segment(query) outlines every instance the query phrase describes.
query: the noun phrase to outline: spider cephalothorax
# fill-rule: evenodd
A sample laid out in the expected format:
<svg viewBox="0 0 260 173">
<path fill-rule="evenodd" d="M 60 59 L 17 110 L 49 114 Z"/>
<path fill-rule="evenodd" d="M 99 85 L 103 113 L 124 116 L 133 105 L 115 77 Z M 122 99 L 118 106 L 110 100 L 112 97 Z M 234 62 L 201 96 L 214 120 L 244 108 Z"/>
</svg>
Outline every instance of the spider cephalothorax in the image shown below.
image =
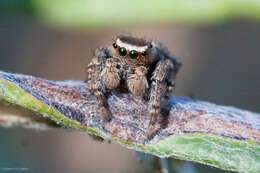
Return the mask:
<svg viewBox="0 0 260 173">
<path fill-rule="evenodd" d="M 112 55 L 120 56 L 126 58 L 129 62 L 133 62 L 134 64 L 143 65 L 147 65 L 153 62 L 156 58 L 153 54 L 153 51 L 151 51 L 153 47 L 152 44 L 152 42 L 149 42 L 143 39 L 136 38 L 127 36 L 119 36 L 113 44 Z"/>
<path fill-rule="evenodd" d="M 157 43 L 146 41 L 146 40 L 129 36 L 119 36 L 111 46 L 100 48 L 95 51 L 94 57 L 88 67 L 88 79 L 87 79 L 90 89 L 98 99 L 99 104 L 104 116 L 107 120 L 111 120 L 112 116 L 108 108 L 105 95 L 107 91 L 118 88 L 123 88 L 135 95 L 144 96 L 145 99 L 148 94 L 148 100 L 150 108 L 151 119 L 148 134 L 148 138 L 151 138 L 153 131 L 153 127 L 159 114 L 162 98 L 166 98 L 167 99 L 175 84 L 175 75 L 176 75 L 181 64 L 175 58 L 170 55 L 167 49 L 161 43 Z"/>
</svg>

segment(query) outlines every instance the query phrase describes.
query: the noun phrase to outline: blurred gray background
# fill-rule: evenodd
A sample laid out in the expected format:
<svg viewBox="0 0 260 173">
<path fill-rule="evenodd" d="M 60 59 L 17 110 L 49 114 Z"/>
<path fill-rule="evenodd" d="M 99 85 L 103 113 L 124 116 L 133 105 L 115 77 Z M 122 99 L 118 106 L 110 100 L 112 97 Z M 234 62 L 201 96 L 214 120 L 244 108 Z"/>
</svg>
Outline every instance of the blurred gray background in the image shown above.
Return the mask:
<svg viewBox="0 0 260 173">
<path fill-rule="evenodd" d="M 53 80 L 84 80 L 86 76 L 85 69 L 93 54 L 93 50 L 99 46 L 111 44 L 116 35 L 127 33 L 148 39 L 162 42 L 169 48 L 170 52 L 182 61 L 183 65 L 177 77 L 176 95 L 191 96 L 197 99 L 213 102 L 218 104 L 231 105 L 253 111 L 260 112 L 260 78 L 260 22 L 252 21 L 245 18 L 231 19 L 215 24 L 192 24 L 188 22 L 168 23 L 156 23 L 125 25 L 117 25 L 88 28 L 83 29 L 51 27 L 40 22 L 34 18 L 27 15 L 8 14 L 0 18 L 0 70 L 31 75 Z M 24 167 L 29 168 L 28 172 L 62 172 L 66 173 L 73 172 L 110 172 L 119 173 L 123 172 L 130 173 L 147 171 L 147 165 L 140 163 L 135 156 L 135 152 L 122 147 L 116 144 L 102 143 L 95 141 L 84 132 L 71 132 L 67 130 L 33 131 L 22 129 L 6 129 L 0 128 L 0 167 Z M 199 172 L 225 172 L 218 169 L 196 164 Z M 0 105 L 0 113 L 5 111 L 5 105 Z"/>
</svg>

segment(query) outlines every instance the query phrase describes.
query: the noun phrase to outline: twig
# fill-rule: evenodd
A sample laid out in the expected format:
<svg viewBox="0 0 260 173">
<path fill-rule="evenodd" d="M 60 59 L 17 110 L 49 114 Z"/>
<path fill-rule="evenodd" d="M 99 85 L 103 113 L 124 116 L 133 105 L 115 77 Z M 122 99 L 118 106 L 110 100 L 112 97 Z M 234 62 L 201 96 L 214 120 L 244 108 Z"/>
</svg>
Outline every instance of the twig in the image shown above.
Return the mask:
<svg viewBox="0 0 260 173">
<path fill-rule="evenodd" d="M 54 122 L 46 118 L 45 118 L 38 113 L 29 110 L 13 104 L 8 103 L 5 101 L 0 99 L 0 126 L 7 128 L 15 127 L 19 127 L 36 130 L 48 130 L 58 126 L 54 123 Z"/>
</svg>

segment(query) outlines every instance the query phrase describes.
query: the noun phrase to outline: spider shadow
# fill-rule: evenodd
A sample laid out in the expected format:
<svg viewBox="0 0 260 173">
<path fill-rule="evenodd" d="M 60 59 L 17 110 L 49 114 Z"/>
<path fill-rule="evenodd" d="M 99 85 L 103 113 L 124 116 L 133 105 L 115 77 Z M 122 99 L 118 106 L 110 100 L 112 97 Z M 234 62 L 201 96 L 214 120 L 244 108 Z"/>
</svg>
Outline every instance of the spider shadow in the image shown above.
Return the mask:
<svg viewBox="0 0 260 173">
<path fill-rule="evenodd" d="M 167 128 L 169 123 L 169 117 L 168 119 L 170 112 L 172 106 L 169 104 L 167 104 L 167 105 L 161 108 L 160 113 L 162 119 L 161 120 L 159 123 L 160 123 L 160 127 L 159 130 Z"/>
<path fill-rule="evenodd" d="M 160 114 L 159 115 L 161 118 L 160 122 L 159 120 L 160 127 L 154 131 L 151 137 L 149 138 L 152 139 L 156 136 L 155 135 L 159 134 L 160 131 L 168 127 L 169 121 L 169 115 L 172 105 L 171 105 L 169 103 L 165 104 L 160 110 Z"/>
</svg>

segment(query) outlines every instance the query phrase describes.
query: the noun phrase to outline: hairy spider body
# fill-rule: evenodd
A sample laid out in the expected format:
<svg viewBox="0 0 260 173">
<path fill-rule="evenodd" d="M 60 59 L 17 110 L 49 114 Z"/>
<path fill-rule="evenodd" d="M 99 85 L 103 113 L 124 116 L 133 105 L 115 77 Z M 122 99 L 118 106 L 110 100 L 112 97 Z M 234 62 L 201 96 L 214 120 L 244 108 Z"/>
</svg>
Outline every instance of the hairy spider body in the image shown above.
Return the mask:
<svg viewBox="0 0 260 173">
<path fill-rule="evenodd" d="M 97 49 L 94 54 L 94 57 L 88 66 L 88 71 L 87 69 L 88 76 L 87 80 L 89 85 L 89 88 L 98 99 L 98 103 L 105 118 L 105 119 L 110 120 L 112 116 L 109 110 L 106 99 L 106 93 L 110 90 L 118 88 L 128 91 L 135 95 L 139 95 L 148 99 L 150 109 L 151 119 L 148 132 L 148 139 L 152 138 L 154 125 L 156 121 L 160 111 L 162 99 L 164 98 L 168 100 L 170 94 L 175 84 L 175 77 L 181 64 L 178 60 L 170 55 L 167 48 L 162 45 L 161 43 L 149 42 L 143 39 L 127 36 L 119 36 L 113 44 L 109 46 Z"/>
</svg>

